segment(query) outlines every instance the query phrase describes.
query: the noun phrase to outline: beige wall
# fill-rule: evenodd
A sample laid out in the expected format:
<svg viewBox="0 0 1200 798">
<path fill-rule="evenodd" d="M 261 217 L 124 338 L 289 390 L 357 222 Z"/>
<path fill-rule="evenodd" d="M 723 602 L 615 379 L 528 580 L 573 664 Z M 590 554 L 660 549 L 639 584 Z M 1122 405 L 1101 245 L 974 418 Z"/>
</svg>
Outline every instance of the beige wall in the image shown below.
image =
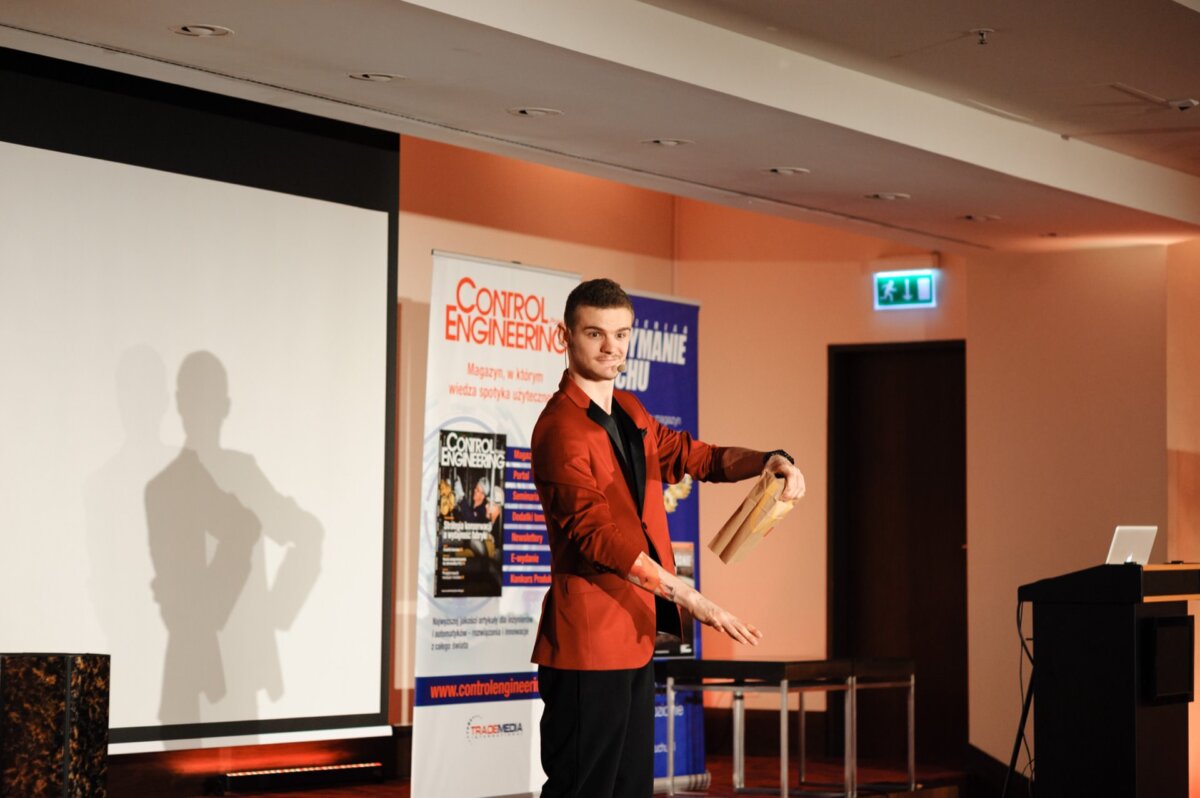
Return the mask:
<svg viewBox="0 0 1200 798">
<path fill-rule="evenodd" d="M 1200 342 L 1196 308 L 1200 300 L 1200 244 L 1033 255 L 984 254 L 944 258 L 939 309 L 914 313 L 874 313 L 870 307 L 872 260 L 915 254 L 911 246 L 683 199 L 405 137 L 401 146 L 399 424 L 395 722 L 410 722 L 413 585 L 432 249 L 437 249 L 615 278 L 627 287 L 700 300 L 700 434 L 713 442 L 791 450 L 808 476 L 808 496 L 747 563 L 725 567 L 705 551 L 702 560 L 704 591 L 765 630 L 760 655 L 822 656 L 825 649 L 826 368 L 829 344 L 950 339 L 967 340 L 969 681 L 971 743 L 1006 762 L 1020 709 L 1017 678 L 1016 587 L 1024 582 L 1088 566 L 1102 559 L 1113 525 L 1128 522 L 1167 524 L 1170 485 L 1172 555 L 1200 561 Z M 708 486 L 701 502 L 702 541 L 707 539 L 742 497 L 737 486 Z M 730 656 L 733 646 L 705 630 L 704 647 L 707 656 Z"/>
<path fill-rule="evenodd" d="M 1168 558 L 1200 563 L 1200 311 L 1200 241 L 1168 247 L 1167 256 L 1167 440 L 1168 458 Z M 1189 709 L 1191 747 L 1190 796 L 1200 795 L 1200 703 L 1193 702 Z M 1200 611 L 1200 602 L 1192 602 L 1189 608 L 1193 616 Z M 1200 637 L 1197 637 L 1195 660 L 1200 665 Z"/>
</svg>

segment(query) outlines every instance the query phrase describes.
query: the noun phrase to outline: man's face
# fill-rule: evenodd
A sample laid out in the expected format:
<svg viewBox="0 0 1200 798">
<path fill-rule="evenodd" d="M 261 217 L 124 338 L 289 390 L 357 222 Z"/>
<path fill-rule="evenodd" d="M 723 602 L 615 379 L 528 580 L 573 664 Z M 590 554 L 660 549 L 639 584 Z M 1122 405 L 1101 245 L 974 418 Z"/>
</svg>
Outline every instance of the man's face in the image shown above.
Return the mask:
<svg viewBox="0 0 1200 798">
<path fill-rule="evenodd" d="M 631 336 L 633 313 L 627 308 L 599 308 L 587 306 L 581 306 L 576 309 L 574 327 L 569 331 L 568 356 L 572 371 L 585 379 L 599 381 L 616 379 L 618 368 L 625 360 Z"/>
<path fill-rule="evenodd" d="M 482 487 L 477 483 L 473 491 L 473 505 L 477 507 L 484 503 L 485 497 Z"/>
</svg>

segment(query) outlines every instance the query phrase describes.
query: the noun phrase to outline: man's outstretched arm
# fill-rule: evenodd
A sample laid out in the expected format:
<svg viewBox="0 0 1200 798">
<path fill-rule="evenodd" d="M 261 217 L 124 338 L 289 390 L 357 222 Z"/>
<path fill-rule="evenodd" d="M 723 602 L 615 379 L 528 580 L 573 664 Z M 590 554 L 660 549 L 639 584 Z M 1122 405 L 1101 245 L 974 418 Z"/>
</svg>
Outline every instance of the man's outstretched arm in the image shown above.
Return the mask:
<svg viewBox="0 0 1200 798">
<path fill-rule="evenodd" d="M 688 610 L 697 620 L 726 634 L 740 643 L 756 645 L 763 635 L 753 626 L 745 623 L 705 597 L 678 577 L 668 572 L 643 552 L 639 554 L 627 576 L 629 581 Z"/>
<path fill-rule="evenodd" d="M 739 481 L 757 476 L 766 470 L 786 480 L 779 499 L 786 501 L 796 500 L 805 494 L 805 482 L 801 471 L 786 457 L 780 454 L 772 454 L 768 459 L 765 452 L 737 447 L 725 447 L 720 450 L 718 466 L 729 481 Z"/>
</svg>

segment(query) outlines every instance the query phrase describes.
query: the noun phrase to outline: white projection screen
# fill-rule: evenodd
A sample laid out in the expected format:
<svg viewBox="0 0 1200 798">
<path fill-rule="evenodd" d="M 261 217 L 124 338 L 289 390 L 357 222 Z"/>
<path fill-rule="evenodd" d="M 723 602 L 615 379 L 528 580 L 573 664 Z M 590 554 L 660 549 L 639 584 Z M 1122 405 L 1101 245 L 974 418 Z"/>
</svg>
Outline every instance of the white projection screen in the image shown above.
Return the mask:
<svg viewBox="0 0 1200 798">
<path fill-rule="evenodd" d="M 0 539 L 0 652 L 110 653 L 110 739 L 116 751 L 204 745 L 206 740 L 266 741 L 355 735 L 385 726 L 393 436 L 397 144 L 395 136 L 8 52 L 1 53 L 2 93 L 27 103 L 0 124 Z"/>
</svg>

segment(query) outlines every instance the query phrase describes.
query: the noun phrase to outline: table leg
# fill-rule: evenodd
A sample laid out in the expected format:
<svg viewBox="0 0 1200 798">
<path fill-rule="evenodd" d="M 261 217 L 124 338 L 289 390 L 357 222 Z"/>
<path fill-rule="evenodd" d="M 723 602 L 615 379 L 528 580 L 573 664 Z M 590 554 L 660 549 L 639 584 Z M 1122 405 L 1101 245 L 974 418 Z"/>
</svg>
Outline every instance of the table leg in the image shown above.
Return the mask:
<svg viewBox="0 0 1200 798">
<path fill-rule="evenodd" d="M 856 747 L 856 695 L 857 689 L 855 676 L 850 676 L 847 680 L 847 686 L 844 704 L 844 782 L 845 794 L 847 798 L 856 798 L 857 794 L 856 778 L 857 774 Z"/>
<path fill-rule="evenodd" d="M 674 678 L 669 675 L 666 680 L 667 723 L 667 765 L 666 769 L 667 779 L 667 796 L 674 796 L 675 792 L 674 767 L 675 753 L 675 722 L 674 705 L 675 701 Z"/>
<path fill-rule="evenodd" d="M 907 753 L 908 759 L 908 788 L 910 792 L 915 790 L 915 673 L 909 676 L 907 717 L 908 749 Z"/>
<path fill-rule="evenodd" d="M 781 798 L 788 798 L 788 719 L 788 679 L 783 679 L 780 683 L 780 792 Z"/>
<path fill-rule="evenodd" d="M 744 692 L 736 689 L 733 693 L 732 709 L 733 717 L 733 785 L 736 791 L 745 787 L 745 779 L 744 762 L 745 758 L 744 737 L 745 730 L 744 705 Z"/>
<path fill-rule="evenodd" d="M 799 781 L 801 785 L 806 781 L 806 739 L 805 716 L 805 691 L 801 689 L 798 693 L 798 718 L 799 772 Z"/>
</svg>

